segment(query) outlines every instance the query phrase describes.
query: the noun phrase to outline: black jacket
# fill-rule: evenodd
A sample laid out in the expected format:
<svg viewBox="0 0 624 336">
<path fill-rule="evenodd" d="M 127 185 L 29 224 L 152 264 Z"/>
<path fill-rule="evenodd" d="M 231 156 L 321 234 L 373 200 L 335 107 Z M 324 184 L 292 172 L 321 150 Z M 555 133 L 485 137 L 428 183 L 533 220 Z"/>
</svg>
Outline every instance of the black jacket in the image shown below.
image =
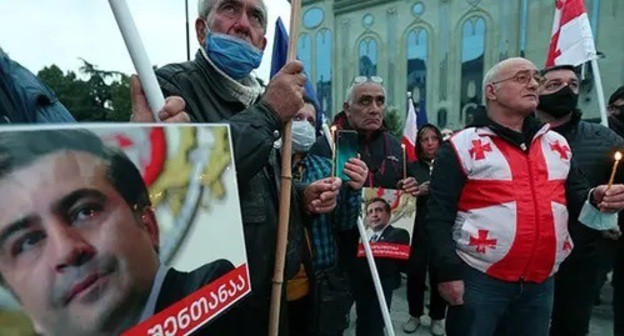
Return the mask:
<svg viewBox="0 0 624 336">
<path fill-rule="evenodd" d="M 456 219 L 459 199 L 466 182 L 466 177 L 462 171 L 460 164 L 450 143 L 446 140 L 437 152 L 434 163 L 426 220 L 426 232 L 432 263 L 439 271 L 440 282 L 452 281 L 461 279 L 461 272 L 462 262 L 455 252 L 456 247 L 452 235 L 452 229 Z M 503 139 L 520 148 L 521 144 L 530 147 L 530 141 L 543 125 L 532 117 L 527 117 L 524 122 L 522 134 L 495 123 L 489 119 L 484 110 L 476 114 L 473 126 L 478 127 L 488 127 Z M 573 160 L 566 183 L 566 196 L 568 209 L 580 209 L 587 198 L 589 189 Z"/>
<path fill-rule="evenodd" d="M 174 269 L 170 269 L 167 273 L 163 282 L 160 293 L 156 303 L 155 314 L 163 310 L 215 280 L 235 269 L 232 263 L 226 260 L 216 260 L 197 269 L 191 272 L 180 272 Z M 192 333 L 192 335 L 230 335 L 235 336 L 239 335 L 239 328 L 233 316 L 221 313 L 221 315 L 213 320 L 205 326 Z"/>
<path fill-rule="evenodd" d="M 369 135 L 358 133 L 358 152 L 369 169 L 369 175 L 363 187 L 379 187 L 396 189 L 399 181 L 403 179 L 403 168 L 402 149 L 400 141 L 383 128 Z M 353 272 L 357 255 L 358 244 L 360 235 L 357 227 L 350 230 L 338 232 L 338 240 L 339 260 L 349 271 Z M 331 150 L 326 140 L 321 136 L 307 154 L 331 158 Z M 344 113 L 340 113 L 333 123 L 340 130 L 354 130 L 349 124 Z M 407 176 L 415 176 L 415 164 L 407 164 Z M 370 271 L 364 275 L 370 277 Z"/>
<path fill-rule="evenodd" d="M 198 52 L 195 60 L 183 63 L 164 66 L 155 72 L 165 96 L 178 95 L 185 99 L 187 111 L 194 122 L 220 123 L 229 123 L 233 145 L 247 256 L 253 290 L 252 299 L 258 309 L 268 309 L 271 279 L 273 273 L 279 200 L 280 157 L 278 152 L 274 147 L 274 142 L 281 137 L 282 123 L 270 106 L 258 98 L 255 103 L 248 107 L 238 101 L 221 84 L 225 78 Z M 299 207 L 299 194 L 294 187 L 291 199 L 291 209 L 288 252 L 286 262 L 286 278 L 292 277 L 298 270 L 302 248 L 302 213 Z M 297 191 L 302 191 L 305 186 L 295 183 Z"/>
<path fill-rule="evenodd" d="M 381 129 L 367 136 L 358 132 L 358 152 L 361 156 L 361 160 L 365 162 L 369 170 L 369 175 L 364 187 L 379 187 L 396 189 L 399 181 L 403 179 L 403 163 L 401 142 L 394 136 L 382 127 Z M 332 157 L 331 150 L 324 137 L 319 137 L 316 142 L 307 154 L 330 158 Z M 343 112 L 342 117 L 338 118 L 334 124 L 340 130 L 354 130 L 349 124 Z M 416 165 L 411 163 L 407 165 L 407 177 L 414 177 L 416 172 Z"/>
<path fill-rule="evenodd" d="M 608 128 L 600 124 L 588 122 L 581 120 L 582 113 L 578 110 L 572 113 L 571 121 L 552 129 L 565 137 L 569 144 L 573 154 L 573 158 L 586 180 L 587 184 L 592 187 L 608 183 L 612 167 L 614 154 L 616 150 L 624 151 L 624 139 Z M 600 233 L 581 224 L 577 220 L 580 209 L 569 209 L 570 215 L 569 230 L 575 245 L 574 251 L 581 251 L 584 244 L 591 244 L 592 240 L 600 237 Z M 620 184 L 624 179 L 624 170 L 620 169 L 615 181 Z"/>
</svg>

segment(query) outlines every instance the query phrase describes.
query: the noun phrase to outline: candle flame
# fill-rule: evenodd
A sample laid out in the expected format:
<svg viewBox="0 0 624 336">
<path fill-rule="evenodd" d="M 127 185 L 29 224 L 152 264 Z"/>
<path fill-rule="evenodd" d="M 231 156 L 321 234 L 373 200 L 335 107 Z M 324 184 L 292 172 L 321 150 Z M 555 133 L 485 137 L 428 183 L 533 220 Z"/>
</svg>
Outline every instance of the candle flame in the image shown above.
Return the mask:
<svg viewBox="0 0 624 336">
<path fill-rule="evenodd" d="M 401 144 L 401 146 L 404 150 L 406 148 L 405 144 Z"/>
<path fill-rule="evenodd" d="M 335 125 L 331 127 L 331 131 L 333 132 L 337 130 L 337 125 L 336 127 Z"/>
<path fill-rule="evenodd" d="M 622 153 L 618 151 L 617 151 L 614 156 L 615 160 L 618 161 L 622 159 Z"/>
</svg>

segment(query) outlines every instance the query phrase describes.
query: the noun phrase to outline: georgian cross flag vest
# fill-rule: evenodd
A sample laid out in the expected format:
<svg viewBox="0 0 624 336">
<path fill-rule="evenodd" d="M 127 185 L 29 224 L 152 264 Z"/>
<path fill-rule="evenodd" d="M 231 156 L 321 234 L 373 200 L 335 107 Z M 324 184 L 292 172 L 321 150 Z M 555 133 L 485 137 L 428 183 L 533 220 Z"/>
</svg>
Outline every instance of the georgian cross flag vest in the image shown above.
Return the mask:
<svg viewBox="0 0 624 336">
<path fill-rule="evenodd" d="M 459 201 L 457 217 L 453 228 L 453 235 L 459 257 L 470 266 L 496 278 L 507 281 L 521 281 L 542 282 L 557 271 L 559 264 L 569 255 L 573 246 L 567 229 L 568 221 L 565 192 L 565 184 L 570 169 L 571 151 L 564 137 L 550 130 L 546 124 L 534 137 L 528 151 L 504 140 L 488 128 L 468 128 L 453 136 L 450 140 L 467 180 Z"/>
</svg>

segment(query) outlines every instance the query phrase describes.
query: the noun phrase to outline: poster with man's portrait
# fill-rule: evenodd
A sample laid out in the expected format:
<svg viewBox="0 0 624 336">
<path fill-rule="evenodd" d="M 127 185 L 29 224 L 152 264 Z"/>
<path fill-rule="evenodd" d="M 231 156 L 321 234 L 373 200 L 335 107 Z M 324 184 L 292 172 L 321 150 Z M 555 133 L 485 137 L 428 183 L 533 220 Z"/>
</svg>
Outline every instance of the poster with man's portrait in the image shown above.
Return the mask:
<svg viewBox="0 0 624 336">
<path fill-rule="evenodd" d="M 20 335 L 85 335 L 96 325 L 117 327 L 111 334 L 134 335 L 184 335 L 210 326 L 210 321 L 251 292 L 245 249 L 236 177 L 228 125 L 148 125 L 132 124 L 96 125 L 83 124 L 78 126 L 15 127 L 3 128 L 0 138 L 0 335 L 13 331 Z"/>
<path fill-rule="evenodd" d="M 380 188 L 363 188 L 362 193 L 362 205 L 361 214 L 366 230 L 366 238 L 369 242 L 374 257 L 406 260 L 409 258 L 410 246 L 411 239 L 416 212 L 416 198 L 410 194 L 405 193 L 400 190 Z M 364 257 L 364 247 L 360 241 L 358 252 L 358 257 Z"/>
</svg>

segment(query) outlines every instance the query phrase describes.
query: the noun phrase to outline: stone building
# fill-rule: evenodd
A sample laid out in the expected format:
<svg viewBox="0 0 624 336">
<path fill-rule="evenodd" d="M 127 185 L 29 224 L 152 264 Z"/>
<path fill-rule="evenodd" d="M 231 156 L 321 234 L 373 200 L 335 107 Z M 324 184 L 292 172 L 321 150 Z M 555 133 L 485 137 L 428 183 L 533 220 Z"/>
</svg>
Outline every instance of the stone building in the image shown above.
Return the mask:
<svg viewBox="0 0 624 336">
<path fill-rule="evenodd" d="M 346 89 L 354 77 L 360 75 L 381 76 L 388 91 L 388 103 L 405 112 L 407 90 L 411 91 L 417 104 L 426 110 L 429 121 L 441 126 L 455 129 L 463 126 L 474 107 L 481 103 L 483 74 L 494 64 L 507 57 L 522 56 L 532 60 L 539 68 L 544 64 L 548 49 L 554 12 L 554 0 L 303 0 L 302 23 L 298 41 L 298 54 L 315 86 L 323 108 L 328 116 L 340 112 Z M 585 4 L 595 37 L 597 50 L 601 56 L 599 62 L 606 98 L 624 82 L 624 0 L 586 0 Z M 580 107 L 585 113 L 585 118 L 595 119 L 600 118 L 591 68 L 588 64 L 583 71 L 584 77 Z"/>
</svg>

